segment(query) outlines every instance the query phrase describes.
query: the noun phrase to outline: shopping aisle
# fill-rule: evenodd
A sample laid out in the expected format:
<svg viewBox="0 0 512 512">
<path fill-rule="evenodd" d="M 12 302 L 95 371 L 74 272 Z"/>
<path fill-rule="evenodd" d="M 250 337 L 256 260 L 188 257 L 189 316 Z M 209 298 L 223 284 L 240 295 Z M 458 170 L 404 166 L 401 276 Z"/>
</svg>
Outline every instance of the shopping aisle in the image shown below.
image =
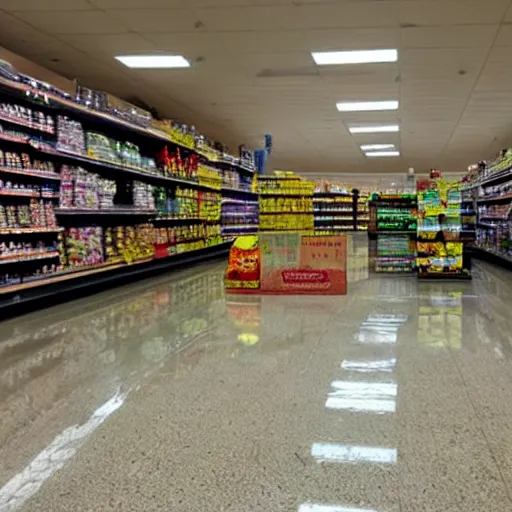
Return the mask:
<svg viewBox="0 0 512 512">
<path fill-rule="evenodd" d="M 512 274 L 484 264 L 476 264 L 473 283 L 418 283 L 414 277 L 367 277 L 365 244 L 351 248 L 349 295 L 345 297 L 225 297 L 222 286 L 223 264 L 215 264 L 136 284 L 1 324 L 0 358 L 0 511 L 52 511 L 281 512 L 485 512 L 511 511 L 512 453 L 508 435 L 512 424 L 512 352 L 509 340 L 512 324 L 507 305 L 512 299 Z"/>
</svg>

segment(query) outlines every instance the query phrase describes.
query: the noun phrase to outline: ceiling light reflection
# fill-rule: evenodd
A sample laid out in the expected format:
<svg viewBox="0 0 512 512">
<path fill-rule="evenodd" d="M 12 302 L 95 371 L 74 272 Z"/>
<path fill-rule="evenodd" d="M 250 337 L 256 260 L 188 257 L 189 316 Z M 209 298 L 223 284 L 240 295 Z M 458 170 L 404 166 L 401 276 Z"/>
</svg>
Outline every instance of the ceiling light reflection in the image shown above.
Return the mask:
<svg viewBox="0 0 512 512">
<path fill-rule="evenodd" d="M 39 490 L 45 481 L 54 473 L 65 465 L 68 460 L 72 458 L 87 436 L 99 427 L 111 415 L 122 406 L 126 398 L 126 394 L 121 394 L 117 392 L 114 396 L 98 408 L 92 415 L 87 422 L 80 426 L 76 425 L 69 427 L 58 435 L 51 444 L 38 454 L 23 471 L 17 474 L 0 489 L 0 510 L 13 510 L 19 507 Z"/>
<path fill-rule="evenodd" d="M 358 335 L 358 340 L 360 343 L 371 344 L 395 344 L 397 341 L 397 333 L 388 333 L 369 331 L 365 332 L 362 328 Z"/>
<path fill-rule="evenodd" d="M 298 512 L 378 512 L 373 509 L 366 509 L 349 507 L 338 505 L 331 505 L 309 504 L 300 504 Z"/>
<path fill-rule="evenodd" d="M 361 462 L 384 463 L 396 463 L 397 459 L 397 450 L 394 448 L 388 448 L 329 443 L 313 443 L 311 451 L 311 455 L 319 462 L 343 462 L 356 463 Z"/>
<path fill-rule="evenodd" d="M 396 358 L 389 358 L 391 359 L 373 360 L 344 360 L 341 364 L 342 369 L 351 371 L 367 373 L 372 372 L 391 372 L 394 370 L 397 361 Z"/>
<path fill-rule="evenodd" d="M 329 394 L 325 406 L 330 409 L 345 410 L 356 412 L 394 413 L 396 409 L 397 384 L 384 382 L 335 381 L 331 383 L 332 390 Z"/>
</svg>

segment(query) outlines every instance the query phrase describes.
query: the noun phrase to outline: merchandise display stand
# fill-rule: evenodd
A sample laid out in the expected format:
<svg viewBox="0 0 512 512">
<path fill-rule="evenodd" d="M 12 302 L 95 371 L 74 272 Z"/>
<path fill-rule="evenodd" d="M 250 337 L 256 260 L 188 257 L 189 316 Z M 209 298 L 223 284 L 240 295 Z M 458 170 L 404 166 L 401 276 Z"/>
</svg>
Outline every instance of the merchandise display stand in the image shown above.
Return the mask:
<svg viewBox="0 0 512 512">
<path fill-rule="evenodd" d="M 242 236 L 237 238 L 232 246 L 225 276 L 225 285 L 227 293 L 258 294 L 276 294 L 299 295 L 303 294 L 342 295 L 347 294 L 347 236 L 316 236 L 312 234 L 286 233 L 262 233 L 257 236 Z"/>
<path fill-rule="evenodd" d="M 80 88 L 75 98 L 37 80 L 17 74 L 13 68 L 2 63 L 0 76 L 0 311 L 7 313 L 23 304 L 23 312 L 34 305 L 63 300 L 58 295 L 70 297 L 176 267 L 228 253 L 236 213 L 243 213 L 247 224 L 257 227 L 257 212 L 253 207 L 258 195 L 252 190 L 254 167 L 251 153 L 241 150 L 240 158 L 233 157 L 211 145 L 192 128 L 169 121 L 155 121 L 150 114 L 120 101 L 114 102 L 106 93 Z"/>
<path fill-rule="evenodd" d="M 313 205 L 314 182 L 304 180 L 290 172 L 284 172 L 276 171 L 274 176 L 258 176 L 256 185 L 259 196 L 259 231 L 271 233 L 296 233 L 313 234 L 315 227 Z"/>
<path fill-rule="evenodd" d="M 368 195 L 359 195 L 359 190 L 354 189 L 350 192 L 346 188 L 322 182 L 317 185 L 313 198 L 315 234 L 320 235 L 334 235 L 352 231 L 367 231 L 369 219 L 368 200 Z"/>
<path fill-rule="evenodd" d="M 471 256 L 467 244 L 473 239 L 474 227 L 473 208 L 463 196 L 464 186 L 459 182 L 448 183 L 439 176 L 431 179 L 417 181 L 418 201 L 418 275 L 420 279 L 471 279 Z"/>
<path fill-rule="evenodd" d="M 415 244 L 417 221 L 417 203 L 416 194 L 374 194 L 369 203 L 369 226 L 368 230 L 370 241 L 370 266 L 372 271 L 387 273 L 409 273 L 414 272 L 416 256 L 416 248 Z"/>
</svg>

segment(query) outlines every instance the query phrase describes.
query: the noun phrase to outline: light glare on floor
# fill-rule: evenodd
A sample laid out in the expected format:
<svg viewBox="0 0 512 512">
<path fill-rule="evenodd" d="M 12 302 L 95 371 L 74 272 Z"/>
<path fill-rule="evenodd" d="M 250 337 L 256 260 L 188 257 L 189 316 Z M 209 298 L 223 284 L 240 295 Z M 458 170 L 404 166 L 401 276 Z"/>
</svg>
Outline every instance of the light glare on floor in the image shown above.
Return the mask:
<svg viewBox="0 0 512 512">
<path fill-rule="evenodd" d="M 189 68 L 190 64 L 187 59 L 179 55 L 127 55 L 125 56 L 115 56 L 116 59 L 129 68 L 150 69 Z"/>
<path fill-rule="evenodd" d="M 300 504 L 298 512 L 377 512 L 373 509 L 365 509 L 349 507 L 338 505 L 331 505 L 309 504 Z"/>
<path fill-rule="evenodd" d="M 375 111 L 398 110 L 399 102 L 395 100 L 386 100 L 384 101 L 353 102 L 339 102 L 336 104 L 338 111 L 343 112 Z"/>
<path fill-rule="evenodd" d="M 331 65 L 354 64 L 371 63 L 396 62 L 398 58 L 398 53 L 396 49 L 383 49 L 379 50 L 334 51 L 312 52 L 311 54 L 314 60 L 317 65 Z"/>
<path fill-rule="evenodd" d="M 397 459 L 397 450 L 393 448 L 388 448 L 329 443 L 312 443 L 311 455 L 319 462 L 355 462 L 390 463 L 396 463 Z"/>
<path fill-rule="evenodd" d="M 400 152 L 398 151 L 375 151 L 371 152 L 366 152 L 365 155 L 367 157 L 396 157 L 400 156 Z"/>
<path fill-rule="evenodd" d="M 349 127 L 349 131 L 353 134 L 370 133 L 380 133 L 399 132 L 399 125 L 378 125 L 376 126 L 357 126 Z"/>
</svg>

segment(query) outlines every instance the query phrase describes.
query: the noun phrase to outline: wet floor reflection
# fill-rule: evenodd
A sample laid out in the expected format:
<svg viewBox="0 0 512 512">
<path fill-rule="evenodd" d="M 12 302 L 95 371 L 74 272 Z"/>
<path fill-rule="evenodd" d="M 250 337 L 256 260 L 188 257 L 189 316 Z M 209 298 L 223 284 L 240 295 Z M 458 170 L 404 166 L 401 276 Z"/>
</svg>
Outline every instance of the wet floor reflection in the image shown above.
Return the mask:
<svg viewBox="0 0 512 512">
<path fill-rule="evenodd" d="M 329 409 L 344 410 L 351 412 L 395 413 L 396 406 L 397 385 L 389 382 L 379 382 L 335 381 L 331 383 L 331 391 L 324 406 Z"/>
<path fill-rule="evenodd" d="M 87 437 L 123 405 L 126 395 L 116 393 L 113 397 L 100 406 L 84 424 L 71 426 L 59 434 L 50 445 L 40 452 L 21 472 L 16 475 L 0 489 L 0 511 L 13 511 L 19 507 L 39 490 L 46 480 L 65 465 L 75 454 L 80 445 L 84 443 Z"/>
</svg>

